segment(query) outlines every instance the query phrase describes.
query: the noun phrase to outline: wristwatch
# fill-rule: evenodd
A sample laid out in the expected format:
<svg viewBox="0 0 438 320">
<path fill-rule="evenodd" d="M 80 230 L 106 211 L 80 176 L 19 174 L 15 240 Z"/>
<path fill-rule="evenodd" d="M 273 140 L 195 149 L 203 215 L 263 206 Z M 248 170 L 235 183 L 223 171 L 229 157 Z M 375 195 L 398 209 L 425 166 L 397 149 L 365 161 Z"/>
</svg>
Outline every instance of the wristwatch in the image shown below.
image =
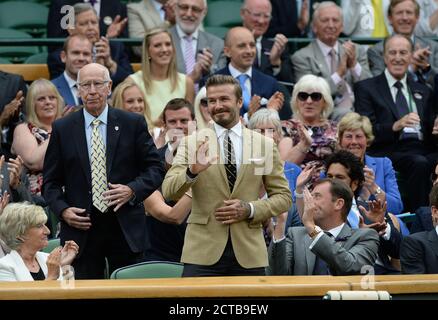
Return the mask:
<svg viewBox="0 0 438 320">
<path fill-rule="evenodd" d="M 375 197 L 380 194 L 382 193 L 382 188 L 381 190 L 380 186 L 378 186 L 374 194 Z"/>
<path fill-rule="evenodd" d="M 309 232 L 309 236 L 313 239 L 321 232 L 322 232 L 322 230 L 319 226 L 315 225 L 313 230 L 310 234 Z"/>
</svg>

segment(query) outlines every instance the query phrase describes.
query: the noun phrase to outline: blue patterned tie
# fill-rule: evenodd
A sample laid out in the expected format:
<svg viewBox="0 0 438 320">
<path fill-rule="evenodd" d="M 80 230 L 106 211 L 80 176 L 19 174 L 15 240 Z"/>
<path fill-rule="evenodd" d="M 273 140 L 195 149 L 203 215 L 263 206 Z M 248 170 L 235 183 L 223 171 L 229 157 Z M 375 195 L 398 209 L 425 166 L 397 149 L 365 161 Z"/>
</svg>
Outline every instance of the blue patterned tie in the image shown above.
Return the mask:
<svg viewBox="0 0 438 320">
<path fill-rule="evenodd" d="M 249 104 L 251 99 L 251 94 L 245 84 L 246 80 L 250 78 L 249 77 L 247 74 L 242 74 L 237 77 L 237 78 L 239 81 L 240 85 L 242 89 L 243 101 L 243 109 L 245 112 L 248 111 Z"/>
<path fill-rule="evenodd" d="M 107 189 L 106 155 L 104 142 L 98 128 L 101 122 L 98 118 L 92 121 L 93 130 L 92 128 L 91 145 L 91 165 L 92 187 L 92 202 L 95 207 L 102 212 L 105 212 L 108 208 L 107 202 L 103 199 L 103 194 Z"/>
</svg>

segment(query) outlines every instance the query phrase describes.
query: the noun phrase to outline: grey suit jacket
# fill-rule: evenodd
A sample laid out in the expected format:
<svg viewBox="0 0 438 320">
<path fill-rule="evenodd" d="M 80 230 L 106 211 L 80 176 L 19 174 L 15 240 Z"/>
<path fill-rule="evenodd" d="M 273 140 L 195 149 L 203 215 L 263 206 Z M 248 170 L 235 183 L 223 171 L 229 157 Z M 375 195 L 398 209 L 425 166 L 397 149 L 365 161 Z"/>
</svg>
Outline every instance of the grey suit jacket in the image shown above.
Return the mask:
<svg viewBox="0 0 438 320">
<path fill-rule="evenodd" d="M 332 95 L 336 95 L 341 88 L 340 84 L 337 87 L 331 78 L 330 68 L 327 64 L 324 56 L 315 39 L 307 46 L 295 52 L 292 57 L 292 61 L 296 83 L 303 75 L 312 74 L 323 78 L 329 82 Z M 346 73 L 345 80 L 353 90 L 353 84 L 361 80 L 371 77 L 371 73 L 369 69 L 365 46 L 364 47 L 355 43 L 356 49 L 356 56 L 357 62 L 362 66 L 362 71 L 359 78 L 354 77 L 350 72 Z M 342 42 L 340 42 L 340 56 L 345 52 L 342 46 Z"/>
<path fill-rule="evenodd" d="M 420 46 L 421 48 L 430 47 L 431 54 L 429 58 L 429 62 L 431 66 L 431 70 L 430 71 L 425 78 L 426 82 L 433 87 L 434 85 L 434 77 L 438 72 L 438 44 L 434 41 L 417 36 L 414 39 L 414 46 Z M 369 65 L 373 76 L 376 76 L 382 73 L 386 68 L 383 57 L 383 41 L 382 41 L 369 48 L 367 53 L 368 57 Z"/>
<path fill-rule="evenodd" d="M 316 255 L 324 260 L 328 265 L 332 275 L 349 275 L 360 274 L 362 267 L 366 265 L 373 266 L 377 258 L 378 253 L 379 239 L 378 233 L 375 230 L 367 228 L 352 230 L 348 224 L 345 224 L 338 236 L 338 242 L 324 233 L 310 251 L 309 247 L 313 241 L 307 233 L 305 227 L 292 227 L 288 229 L 286 239 L 277 243 L 271 242 L 269 249 L 269 266 L 268 273 L 275 275 L 312 275 L 315 265 Z"/>
<path fill-rule="evenodd" d="M 197 44 L 196 53 L 204 48 L 208 48 L 212 51 L 213 55 L 213 62 L 210 70 L 210 74 L 212 74 L 216 71 L 221 69 L 226 66 L 226 58 L 223 52 L 224 41 L 218 37 L 212 34 L 199 30 Z M 178 72 L 186 74 L 186 70 L 183 51 L 181 47 L 181 39 L 177 32 L 176 26 L 173 26 L 170 30 L 176 51 Z"/>
<path fill-rule="evenodd" d="M 135 3 L 129 3 L 127 6 L 128 23 L 129 37 L 132 38 L 143 38 L 147 30 L 162 26 L 164 27 L 168 27 L 167 23 L 161 19 L 160 15 L 150 0 L 145 0 Z M 134 51 L 136 55 L 141 56 L 141 47 L 133 47 L 133 51 Z"/>
</svg>

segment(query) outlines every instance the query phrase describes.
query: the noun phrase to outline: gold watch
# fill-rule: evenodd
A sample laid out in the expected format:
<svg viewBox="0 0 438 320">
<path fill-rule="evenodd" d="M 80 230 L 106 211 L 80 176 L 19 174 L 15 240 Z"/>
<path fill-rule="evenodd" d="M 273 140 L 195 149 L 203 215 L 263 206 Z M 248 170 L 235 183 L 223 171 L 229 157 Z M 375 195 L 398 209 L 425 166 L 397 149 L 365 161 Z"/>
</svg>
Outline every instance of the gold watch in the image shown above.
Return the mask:
<svg viewBox="0 0 438 320">
<path fill-rule="evenodd" d="M 315 225 L 313 230 L 310 234 L 309 232 L 309 236 L 313 239 L 321 232 L 322 232 L 322 230 L 319 226 Z"/>
</svg>

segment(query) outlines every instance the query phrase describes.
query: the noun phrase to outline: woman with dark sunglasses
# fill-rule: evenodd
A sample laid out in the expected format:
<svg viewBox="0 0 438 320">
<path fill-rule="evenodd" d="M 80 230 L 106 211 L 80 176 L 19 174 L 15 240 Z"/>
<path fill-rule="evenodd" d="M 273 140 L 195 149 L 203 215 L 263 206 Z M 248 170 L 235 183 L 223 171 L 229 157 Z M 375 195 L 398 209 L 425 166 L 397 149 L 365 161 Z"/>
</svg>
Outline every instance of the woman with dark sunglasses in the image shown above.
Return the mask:
<svg viewBox="0 0 438 320">
<path fill-rule="evenodd" d="M 336 147 L 336 140 L 337 130 L 335 122 L 328 120 L 328 117 L 333 110 L 333 100 L 331 96 L 329 84 L 323 78 L 312 75 L 305 75 L 295 85 L 291 101 L 292 110 L 294 115 L 293 119 L 282 122 L 284 136 L 279 145 L 280 154 L 283 160 L 293 162 L 299 165 L 304 165 L 312 161 L 321 162 L 325 156 L 332 153 Z"/>
</svg>

